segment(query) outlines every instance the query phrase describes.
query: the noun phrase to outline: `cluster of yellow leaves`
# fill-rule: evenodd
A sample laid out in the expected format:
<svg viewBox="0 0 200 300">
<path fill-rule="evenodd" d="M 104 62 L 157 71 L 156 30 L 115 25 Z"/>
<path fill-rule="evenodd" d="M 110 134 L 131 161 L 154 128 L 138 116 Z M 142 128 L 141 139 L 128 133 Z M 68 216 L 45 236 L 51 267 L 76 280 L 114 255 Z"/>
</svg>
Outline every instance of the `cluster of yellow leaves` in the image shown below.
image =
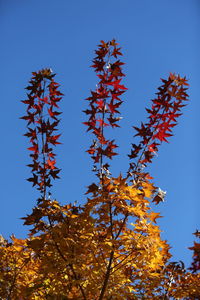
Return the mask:
<svg viewBox="0 0 200 300">
<path fill-rule="evenodd" d="M 37 282 L 38 274 L 40 263 L 39 258 L 35 257 L 34 253 L 31 249 L 27 247 L 27 240 L 20 240 L 12 236 L 12 243 L 9 243 L 1 237 L 0 248 L 0 259 L 1 257 L 0 266 L 0 295 L 1 299 L 33 299 L 28 296 L 32 294 L 32 289 L 34 282 Z M 39 296 L 39 292 L 37 290 L 34 294 Z"/>
<path fill-rule="evenodd" d="M 179 299 L 183 297 L 193 297 L 200 289 L 199 282 L 199 275 L 180 273 L 166 267 L 170 256 L 168 244 L 161 239 L 159 226 L 155 222 L 161 216 L 150 209 L 150 200 L 156 190 L 153 184 L 147 181 L 131 185 L 127 184 L 125 179 L 120 176 L 116 178 L 103 178 L 99 186 L 94 184 L 88 188 L 92 195 L 83 207 L 76 206 L 71 204 L 63 206 L 54 200 L 47 200 L 41 201 L 31 214 L 25 218 L 25 224 L 33 226 L 27 239 L 23 240 L 16 239 L 13 235 L 11 244 L 1 237 L 0 254 L 1 258 L 0 267 L 0 299 L 19 299 L 34 300 L 41 299 L 99 299 L 161 299 L 160 297 L 169 296 Z"/>
</svg>

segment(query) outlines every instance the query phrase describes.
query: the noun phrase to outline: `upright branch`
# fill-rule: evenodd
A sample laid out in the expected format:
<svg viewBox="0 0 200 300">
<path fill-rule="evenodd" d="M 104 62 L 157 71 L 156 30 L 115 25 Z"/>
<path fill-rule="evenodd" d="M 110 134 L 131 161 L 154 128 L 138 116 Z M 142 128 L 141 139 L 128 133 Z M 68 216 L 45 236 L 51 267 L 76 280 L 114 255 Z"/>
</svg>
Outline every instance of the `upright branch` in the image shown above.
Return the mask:
<svg viewBox="0 0 200 300">
<path fill-rule="evenodd" d="M 139 136 L 141 139 L 138 144 L 132 144 L 131 153 L 127 156 L 132 160 L 128 172 L 128 177 L 134 176 L 134 178 L 136 181 L 143 176 L 147 175 L 147 173 L 141 173 L 141 171 L 147 164 L 152 162 L 152 159 L 158 151 L 158 147 L 163 141 L 168 142 L 167 139 L 168 137 L 172 136 L 172 128 L 177 125 L 177 119 L 181 114 L 181 108 L 185 106 L 185 101 L 189 100 L 186 92 L 188 84 L 186 78 L 182 78 L 178 75 L 170 74 L 167 80 L 161 78 L 163 85 L 159 87 L 156 98 L 152 100 L 152 104 L 151 109 L 145 109 L 149 115 L 148 117 L 149 121 L 146 123 L 141 123 L 141 127 L 133 127 L 138 133 L 134 136 Z"/>
<path fill-rule="evenodd" d="M 47 193 L 52 185 L 52 179 L 59 178 L 58 174 L 60 170 L 56 165 L 55 153 L 53 151 L 53 147 L 60 143 L 58 141 L 60 134 L 55 135 L 55 131 L 57 131 L 57 126 L 60 121 L 57 117 L 62 113 L 57 110 L 59 108 L 58 104 L 63 94 L 58 90 L 59 84 L 54 81 L 54 75 L 50 69 L 44 69 L 40 71 L 32 73 L 32 77 L 26 89 L 28 90 L 27 97 L 28 99 L 21 101 L 27 105 L 26 115 L 21 118 L 27 121 L 27 131 L 24 135 L 28 137 L 31 145 L 28 149 L 31 153 L 30 156 L 32 160 L 32 163 L 28 165 L 31 169 L 32 177 L 26 179 L 34 184 L 41 193 L 41 200 L 46 200 Z"/>
<path fill-rule="evenodd" d="M 113 40 L 106 43 L 103 40 L 95 52 L 96 56 L 93 61 L 93 67 L 99 79 L 96 90 L 91 92 L 91 96 L 86 99 L 89 103 L 89 109 L 84 111 L 88 117 L 88 121 L 83 123 L 88 127 L 87 131 L 91 131 L 96 136 L 91 146 L 87 151 L 91 156 L 94 162 L 94 171 L 97 171 L 97 175 L 101 178 L 103 174 L 107 174 L 108 172 L 109 165 L 103 161 L 103 157 L 111 159 L 117 153 L 113 150 L 118 147 L 113 139 L 111 140 L 105 137 L 105 127 L 112 127 L 110 128 L 121 127 L 117 124 L 121 118 L 117 115 L 121 114 L 118 110 L 123 101 L 119 97 L 125 92 L 126 88 L 121 83 L 122 77 L 125 76 L 122 72 L 121 67 L 124 63 L 117 58 L 122 55 L 119 48 L 117 48 L 118 44 Z"/>
</svg>

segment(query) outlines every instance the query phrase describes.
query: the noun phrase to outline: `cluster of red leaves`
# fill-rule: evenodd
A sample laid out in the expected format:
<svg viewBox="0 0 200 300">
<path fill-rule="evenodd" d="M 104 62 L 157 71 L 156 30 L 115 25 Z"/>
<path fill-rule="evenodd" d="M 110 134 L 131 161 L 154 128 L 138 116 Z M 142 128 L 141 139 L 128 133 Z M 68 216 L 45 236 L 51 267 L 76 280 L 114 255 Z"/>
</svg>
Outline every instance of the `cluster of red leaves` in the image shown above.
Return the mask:
<svg viewBox="0 0 200 300">
<path fill-rule="evenodd" d="M 31 146 L 27 149 L 31 152 L 30 156 L 32 160 L 32 163 L 28 165 L 31 169 L 32 177 L 28 178 L 27 180 L 33 183 L 33 186 L 37 186 L 43 197 L 45 200 L 47 189 L 52 186 L 51 179 L 59 178 L 58 174 L 61 170 L 56 167 L 56 161 L 55 157 L 56 155 L 53 151 L 53 146 L 60 144 L 58 141 L 60 134 L 55 135 L 59 121 L 58 116 L 62 113 L 57 110 L 59 108 L 58 104 L 63 94 L 58 90 L 59 84 L 55 82 L 53 78 L 55 76 L 50 69 L 44 69 L 40 71 L 31 73 L 33 75 L 29 83 L 30 83 L 26 88 L 28 91 L 27 95 L 28 99 L 21 101 L 27 105 L 26 115 L 21 118 L 27 121 L 27 127 L 28 131 L 23 135 L 28 136 Z"/>
<path fill-rule="evenodd" d="M 194 246 L 189 248 L 191 250 L 193 250 L 193 260 L 190 268 L 188 269 L 190 270 L 194 273 L 196 273 L 200 271 L 200 243 L 194 242 Z M 197 231 L 193 234 L 198 238 L 200 238 L 200 231 L 196 230 Z"/>
<path fill-rule="evenodd" d="M 138 145 L 132 143 L 132 147 L 130 155 L 128 155 L 130 159 L 136 159 L 136 162 L 131 162 L 129 170 L 129 176 L 138 172 L 141 168 L 141 166 L 146 166 L 147 163 L 151 163 L 154 156 L 158 152 L 158 147 L 163 141 L 168 142 L 167 139 L 168 137 L 172 136 L 172 129 L 177 123 L 177 119 L 181 114 L 181 108 L 185 106 L 184 102 L 188 100 L 188 96 L 186 92 L 188 84 L 186 79 L 182 78 L 178 75 L 170 74 L 167 80 L 162 79 L 163 85 L 158 88 L 157 97 L 152 100 L 152 104 L 151 109 L 146 109 L 149 115 L 149 121 L 145 124 L 141 123 L 141 127 L 133 127 L 138 133 L 134 136 L 139 136 L 141 140 Z"/>
<path fill-rule="evenodd" d="M 119 48 L 117 48 L 118 44 L 113 40 L 106 43 L 103 40 L 95 52 L 96 56 L 93 61 L 92 67 L 94 68 L 99 80 L 96 90 L 91 92 L 91 96 L 86 99 L 89 103 L 89 109 L 84 111 L 88 116 L 88 121 L 83 123 L 88 127 L 87 131 L 91 131 L 95 135 L 95 139 L 87 152 L 89 153 L 94 161 L 94 164 L 100 163 L 101 168 L 107 168 L 108 164 L 102 166 L 102 160 L 104 156 L 110 159 L 117 154 L 114 149 L 118 147 L 113 140 L 106 139 L 104 132 L 104 127 L 110 127 L 112 128 L 119 127 L 118 122 L 121 118 L 116 116 L 121 113 L 118 110 L 123 101 L 119 98 L 126 90 L 125 86 L 121 84 L 122 77 L 125 76 L 122 72 L 121 66 L 125 64 L 119 60 L 118 56 L 122 55 Z"/>
</svg>

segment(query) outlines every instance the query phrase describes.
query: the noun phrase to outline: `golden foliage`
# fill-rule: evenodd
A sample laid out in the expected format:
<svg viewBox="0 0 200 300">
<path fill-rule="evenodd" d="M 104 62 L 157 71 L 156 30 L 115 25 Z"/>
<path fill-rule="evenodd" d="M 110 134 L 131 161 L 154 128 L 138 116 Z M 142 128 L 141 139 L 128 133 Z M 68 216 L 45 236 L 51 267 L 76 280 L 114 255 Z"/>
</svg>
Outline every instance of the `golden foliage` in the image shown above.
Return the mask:
<svg viewBox="0 0 200 300">
<path fill-rule="evenodd" d="M 156 188 L 148 181 L 131 185 L 127 184 L 125 179 L 120 176 L 116 178 L 104 178 L 104 185 L 100 182 L 100 188 L 94 192 L 90 191 L 92 195 L 83 207 L 70 205 L 61 206 L 57 201 L 45 200 L 39 204 L 37 210 L 33 208 L 33 213 L 26 217 L 25 222 L 34 225 L 30 237 L 22 241 L 13 236 L 10 244 L 2 238 L 0 250 L 1 258 L 0 299 L 99 299 L 107 275 L 109 277 L 103 299 L 140 299 L 141 295 L 145 295 L 145 299 L 160 299 L 158 295 L 170 295 L 178 299 L 182 297 L 190 297 L 197 294 L 199 289 L 199 275 L 187 273 L 177 275 L 177 271 L 167 270 L 167 264 L 170 257 L 168 242 L 161 240 L 159 227 L 156 223 L 159 214 L 150 209 L 150 198 Z M 33 223 L 40 210 L 40 219 Z M 175 272 L 172 279 L 169 275 Z M 49 221 L 44 221 L 45 217 Z"/>
</svg>

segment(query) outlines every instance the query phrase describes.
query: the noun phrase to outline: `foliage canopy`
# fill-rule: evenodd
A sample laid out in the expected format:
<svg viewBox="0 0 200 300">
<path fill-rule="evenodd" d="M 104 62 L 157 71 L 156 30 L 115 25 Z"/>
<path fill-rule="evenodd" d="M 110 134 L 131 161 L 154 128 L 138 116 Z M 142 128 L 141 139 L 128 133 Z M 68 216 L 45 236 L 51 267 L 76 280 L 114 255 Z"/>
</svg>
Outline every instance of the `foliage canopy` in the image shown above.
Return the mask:
<svg viewBox="0 0 200 300">
<path fill-rule="evenodd" d="M 22 101 L 26 106 L 26 115 L 22 117 L 27 123 L 27 131 L 25 135 L 29 140 L 31 178 L 27 179 L 37 188 L 40 194 L 32 213 L 24 217 L 24 225 L 31 225 L 27 239 L 18 239 L 13 235 L 10 242 L 1 237 L 0 242 L 0 299 L 63 299 L 110 299 L 200 299 L 200 244 L 195 242 L 193 248 L 193 261 L 190 269 L 186 271 L 183 262 L 169 262 L 171 255 L 168 243 L 161 238 L 157 219 L 161 217 L 159 213 L 153 211 L 151 207 L 152 201 L 158 206 L 164 199 L 165 193 L 152 183 L 152 177 L 144 170 L 157 153 L 162 142 L 167 142 L 188 98 L 187 92 L 188 84 L 186 78 L 171 73 L 167 79 L 163 79 L 150 108 L 146 109 L 148 116 L 148 121 L 134 128 L 139 139 L 139 143 L 133 143 L 129 155 L 130 163 L 124 176 L 112 177 L 109 161 L 116 155 L 117 143 L 106 135 L 107 129 L 119 127 L 120 115 L 121 97 L 127 89 L 122 83 L 123 75 L 122 67 L 124 63 L 120 61 L 121 50 L 115 40 L 107 42 L 101 41 L 92 64 L 98 78 L 97 86 L 87 99 L 88 108 L 84 111 L 88 119 L 83 123 L 94 136 L 92 143 L 87 151 L 93 160 L 93 171 L 98 180 L 89 186 L 85 194 L 89 196 L 82 205 L 69 203 L 62 205 L 51 196 L 52 181 L 59 178 L 60 170 L 57 166 L 54 148 L 58 145 L 60 136 L 57 132 L 60 119 L 59 103 L 63 95 L 59 89 L 59 84 L 54 80 L 55 76 L 49 68 L 34 72 L 27 88 L 27 99 Z M 199 237 L 200 233 L 196 230 L 195 235 Z"/>
</svg>

